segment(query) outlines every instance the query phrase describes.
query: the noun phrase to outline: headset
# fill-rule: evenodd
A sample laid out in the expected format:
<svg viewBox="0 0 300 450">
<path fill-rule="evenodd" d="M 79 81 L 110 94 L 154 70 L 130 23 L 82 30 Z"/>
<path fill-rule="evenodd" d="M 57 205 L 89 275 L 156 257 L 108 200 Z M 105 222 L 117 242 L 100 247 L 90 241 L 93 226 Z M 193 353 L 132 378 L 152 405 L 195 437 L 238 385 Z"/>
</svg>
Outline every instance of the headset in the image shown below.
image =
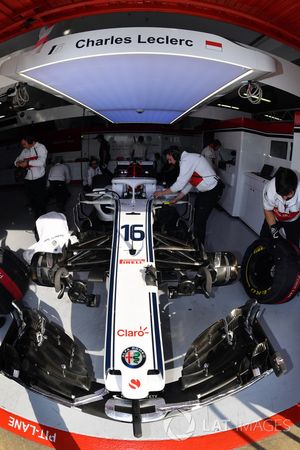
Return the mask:
<svg viewBox="0 0 300 450">
<path fill-rule="evenodd" d="M 176 146 L 171 146 L 165 150 L 164 153 L 165 157 L 168 153 L 169 154 L 173 157 L 175 161 L 179 162 L 182 154 L 183 152 L 184 151 L 180 149 Z"/>
</svg>

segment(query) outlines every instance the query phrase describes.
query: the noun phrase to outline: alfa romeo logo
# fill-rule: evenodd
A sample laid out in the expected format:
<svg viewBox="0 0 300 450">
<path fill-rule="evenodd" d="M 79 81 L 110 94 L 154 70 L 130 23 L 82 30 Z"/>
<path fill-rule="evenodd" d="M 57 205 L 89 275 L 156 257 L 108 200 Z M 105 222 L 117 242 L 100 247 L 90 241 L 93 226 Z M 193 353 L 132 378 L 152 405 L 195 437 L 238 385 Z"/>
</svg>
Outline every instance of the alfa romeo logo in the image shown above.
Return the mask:
<svg viewBox="0 0 300 450">
<path fill-rule="evenodd" d="M 138 368 L 140 367 L 145 363 L 146 359 L 146 354 L 141 348 L 133 346 L 125 349 L 122 353 L 121 357 L 123 364 L 130 368 Z"/>
</svg>

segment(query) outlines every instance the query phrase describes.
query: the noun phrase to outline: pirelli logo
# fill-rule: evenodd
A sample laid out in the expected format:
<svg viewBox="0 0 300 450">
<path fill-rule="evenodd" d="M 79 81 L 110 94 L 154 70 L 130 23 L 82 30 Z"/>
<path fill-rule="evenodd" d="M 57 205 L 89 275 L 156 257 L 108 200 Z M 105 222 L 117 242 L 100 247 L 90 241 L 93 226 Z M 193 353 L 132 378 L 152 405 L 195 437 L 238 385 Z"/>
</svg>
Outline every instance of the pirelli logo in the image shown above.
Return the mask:
<svg viewBox="0 0 300 450">
<path fill-rule="evenodd" d="M 120 259 L 119 262 L 119 264 L 125 264 L 130 265 L 143 264 L 145 263 L 145 259 Z"/>
</svg>

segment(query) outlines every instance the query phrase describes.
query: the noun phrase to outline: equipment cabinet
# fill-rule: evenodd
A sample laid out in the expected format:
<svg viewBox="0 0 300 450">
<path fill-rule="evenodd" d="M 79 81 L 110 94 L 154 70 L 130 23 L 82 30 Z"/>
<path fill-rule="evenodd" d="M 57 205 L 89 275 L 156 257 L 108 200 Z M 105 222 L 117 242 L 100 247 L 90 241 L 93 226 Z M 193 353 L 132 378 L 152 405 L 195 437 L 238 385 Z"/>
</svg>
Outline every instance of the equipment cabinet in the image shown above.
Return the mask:
<svg viewBox="0 0 300 450">
<path fill-rule="evenodd" d="M 269 181 L 255 174 L 251 173 L 246 173 L 244 176 L 244 181 L 242 201 L 240 219 L 244 222 L 253 230 L 259 235 L 264 219 L 263 206 L 263 195 L 262 197 L 264 186 Z"/>
</svg>

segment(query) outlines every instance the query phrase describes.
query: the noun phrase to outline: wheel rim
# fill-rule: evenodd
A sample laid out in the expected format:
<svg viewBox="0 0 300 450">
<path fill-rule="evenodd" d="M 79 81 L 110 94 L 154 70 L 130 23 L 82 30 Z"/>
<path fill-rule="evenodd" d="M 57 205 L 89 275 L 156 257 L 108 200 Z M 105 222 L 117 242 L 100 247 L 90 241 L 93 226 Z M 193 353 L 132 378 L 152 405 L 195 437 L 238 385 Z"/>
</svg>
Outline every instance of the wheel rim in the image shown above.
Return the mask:
<svg viewBox="0 0 300 450">
<path fill-rule="evenodd" d="M 247 272 L 247 276 L 249 281 L 249 285 L 261 291 L 266 291 L 270 289 L 272 285 L 274 280 L 275 270 L 275 262 L 273 256 L 265 250 L 258 254 L 254 254 L 255 258 L 250 258 Z"/>
</svg>

